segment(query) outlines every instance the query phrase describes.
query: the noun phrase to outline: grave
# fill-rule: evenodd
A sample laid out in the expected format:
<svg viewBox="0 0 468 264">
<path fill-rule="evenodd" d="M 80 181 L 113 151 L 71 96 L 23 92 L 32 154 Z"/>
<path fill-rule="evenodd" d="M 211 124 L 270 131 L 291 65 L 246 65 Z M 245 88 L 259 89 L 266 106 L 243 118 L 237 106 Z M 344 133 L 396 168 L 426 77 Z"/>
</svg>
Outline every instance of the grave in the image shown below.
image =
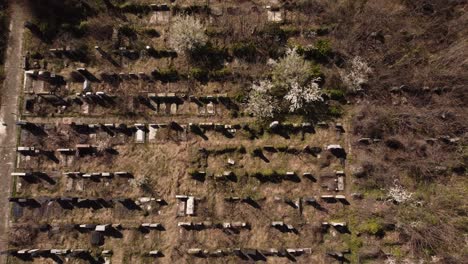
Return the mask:
<svg viewBox="0 0 468 264">
<path fill-rule="evenodd" d="M 283 22 L 282 13 L 279 7 L 266 6 L 267 14 L 267 20 L 270 22 Z"/>
</svg>

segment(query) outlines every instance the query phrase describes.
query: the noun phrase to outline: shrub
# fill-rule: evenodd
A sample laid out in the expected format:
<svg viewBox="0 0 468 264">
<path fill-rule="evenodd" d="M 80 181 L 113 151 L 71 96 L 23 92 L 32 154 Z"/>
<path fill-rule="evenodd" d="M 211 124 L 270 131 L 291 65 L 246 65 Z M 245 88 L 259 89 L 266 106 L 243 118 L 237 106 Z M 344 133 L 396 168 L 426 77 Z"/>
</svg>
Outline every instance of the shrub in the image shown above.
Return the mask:
<svg viewBox="0 0 468 264">
<path fill-rule="evenodd" d="M 175 82 L 179 80 L 180 78 L 179 74 L 176 69 L 170 68 L 169 69 L 157 70 L 153 71 L 152 74 L 155 79 L 164 82 Z"/>
<path fill-rule="evenodd" d="M 193 68 L 191 69 L 190 70 L 189 75 L 196 80 L 201 81 L 199 82 L 204 82 L 208 81 L 208 73 L 206 70 L 199 68 Z"/>
<path fill-rule="evenodd" d="M 341 90 L 337 89 L 327 89 L 326 92 L 332 100 L 341 101 L 345 99 L 345 92 Z"/>
<path fill-rule="evenodd" d="M 384 235 L 384 227 L 377 219 L 373 218 L 371 218 L 364 223 L 359 226 L 358 229 L 361 232 L 369 234 L 369 235 L 380 236 Z"/>
<path fill-rule="evenodd" d="M 132 27 L 128 25 L 125 25 L 119 28 L 119 33 L 127 37 L 132 38 L 136 37 L 136 32 L 135 28 Z"/>
<path fill-rule="evenodd" d="M 243 59 L 249 62 L 255 61 L 257 54 L 257 50 L 255 44 L 251 42 L 247 42 L 249 43 L 234 43 L 231 47 L 231 51 L 233 55 L 233 56 L 238 58 Z"/>
<path fill-rule="evenodd" d="M 338 105 L 333 105 L 328 108 L 329 115 L 335 117 L 340 117 L 343 113 L 343 109 Z"/>
<path fill-rule="evenodd" d="M 209 76 L 212 79 L 217 81 L 221 81 L 226 79 L 226 78 L 232 74 L 232 72 L 227 68 L 223 68 L 221 69 L 212 71 Z"/>
<path fill-rule="evenodd" d="M 228 54 L 226 49 L 220 48 L 215 46 L 211 43 L 207 43 L 206 45 L 199 45 L 195 47 L 191 50 L 189 54 L 192 64 L 202 67 L 209 70 L 222 68 L 225 60 Z"/>
<path fill-rule="evenodd" d="M 287 26 L 283 27 L 282 26 L 282 30 L 287 37 L 299 36 L 298 35 L 300 34 L 300 30 L 296 27 L 289 26 L 285 27 Z"/>
<path fill-rule="evenodd" d="M 150 11 L 150 9 L 148 5 L 143 5 L 127 2 L 122 4 L 119 7 L 122 12 L 131 13 L 133 14 L 146 13 Z"/>
<path fill-rule="evenodd" d="M 155 38 L 160 37 L 160 33 L 156 30 L 151 28 L 146 28 L 148 29 L 144 29 L 143 32 L 144 34 L 150 36 L 148 37 L 153 37 Z"/>
<path fill-rule="evenodd" d="M 317 55 L 320 57 L 325 58 L 331 55 L 331 50 L 332 52 L 330 41 L 325 39 L 321 39 L 323 40 L 318 40 L 315 45 L 315 49 L 317 50 Z"/>
</svg>

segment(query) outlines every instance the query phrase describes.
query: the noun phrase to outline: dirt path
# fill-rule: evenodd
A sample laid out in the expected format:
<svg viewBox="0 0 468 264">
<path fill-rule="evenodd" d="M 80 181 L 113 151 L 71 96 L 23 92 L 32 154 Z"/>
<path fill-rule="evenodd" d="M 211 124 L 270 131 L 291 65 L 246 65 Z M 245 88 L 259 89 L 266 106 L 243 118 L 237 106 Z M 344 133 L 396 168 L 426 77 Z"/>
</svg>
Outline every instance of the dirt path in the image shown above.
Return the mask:
<svg viewBox="0 0 468 264">
<path fill-rule="evenodd" d="M 7 249 L 7 240 L 9 221 L 9 206 L 8 197 L 10 196 L 12 181 L 10 174 L 14 169 L 15 159 L 16 133 L 17 133 L 15 123 L 18 114 L 18 99 L 21 89 L 21 83 L 23 72 L 21 68 L 24 26 L 23 26 L 26 18 L 25 11 L 25 0 L 10 0 L 9 3 L 10 12 L 9 16 L 10 18 L 8 46 L 5 63 L 5 80 L 1 92 L 0 115 L 0 251 Z M 0 256 L 0 263 L 6 263 L 6 256 Z"/>
</svg>

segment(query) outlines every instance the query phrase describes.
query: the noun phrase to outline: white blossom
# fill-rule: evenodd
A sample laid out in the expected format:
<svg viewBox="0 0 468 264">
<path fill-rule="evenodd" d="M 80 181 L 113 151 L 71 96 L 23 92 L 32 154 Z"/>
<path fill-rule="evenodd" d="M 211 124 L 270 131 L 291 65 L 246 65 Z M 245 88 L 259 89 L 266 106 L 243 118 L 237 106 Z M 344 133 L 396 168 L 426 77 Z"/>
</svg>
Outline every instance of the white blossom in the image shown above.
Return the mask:
<svg viewBox="0 0 468 264">
<path fill-rule="evenodd" d="M 277 101 L 269 93 L 273 86 L 270 81 L 261 81 L 257 84 L 254 83 L 248 97 L 248 101 L 246 111 L 253 114 L 255 116 L 261 118 L 272 118 L 277 107 Z"/>
<path fill-rule="evenodd" d="M 176 16 L 173 20 L 170 29 L 170 33 L 169 44 L 175 51 L 180 52 L 185 52 L 190 51 L 199 46 L 206 44 L 208 38 L 205 32 L 205 28 L 202 22 L 198 19 L 191 16 Z"/>
<path fill-rule="evenodd" d="M 297 53 L 296 48 L 292 49 L 288 49 L 285 56 L 278 61 L 274 66 L 273 75 L 273 80 L 276 85 L 285 86 L 291 85 L 294 82 L 298 82 L 301 86 L 306 81 L 310 74 L 311 65 L 301 56 Z"/>
<path fill-rule="evenodd" d="M 318 84 L 321 78 L 315 78 L 308 84 L 301 86 L 296 80 L 291 84 L 288 93 L 283 97 L 290 103 L 289 110 L 290 112 L 294 112 L 302 108 L 305 104 L 317 101 L 322 101 L 323 99 L 321 96 L 321 91 Z"/>
<path fill-rule="evenodd" d="M 367 83 L 370 73 L 372 73 L 372 70 L 362 58 L 356 55 L 351 62 L 351 68 L 348 72 L 340 71 L 340 73 L 343 83 L 345 84 L 349 91 L 356 92 L 362 90 L 362 85 Z"/>
<path fill-rule="evenodd" d="M 413 194 L 413 193 L 406 191 L 403 186 L 399 185 L 396 182 L 393 187 L 391 187 L 388 191 L 388 195 L 390 199 L 398 203 L 403 203 L 410 200 Z"/>
</svg>

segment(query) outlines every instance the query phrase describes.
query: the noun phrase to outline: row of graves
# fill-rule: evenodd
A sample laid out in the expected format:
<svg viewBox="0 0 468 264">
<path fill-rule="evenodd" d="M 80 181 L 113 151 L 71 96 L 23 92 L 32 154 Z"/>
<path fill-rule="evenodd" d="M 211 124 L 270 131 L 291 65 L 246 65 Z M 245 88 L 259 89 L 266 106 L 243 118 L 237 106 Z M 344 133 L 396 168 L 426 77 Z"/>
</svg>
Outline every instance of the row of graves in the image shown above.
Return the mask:
<svg viewBox="0 0 468 264">
<path fill-rule="evenodd" d="M 347 207 L 359 198 L 358 194 L 347 195 L 345 170 L 346 150 L 339 144 L 318 144 L 306 136 L 331 134 L 338 142 L 344 131 L 343 124 L 320 123 L 315 125 L 308 123 L 291 124 L 275 121 L 270 124 L 266 141 L 276 137 L 286 142 L 309 142 L 315 144 L 295 148 L 265 144 L 238 152 L 245 158 L 240 158 L 229 151 L 220 156 L 214 155 L 205 166 L 188 172 L 182 177 L 177 179 L 184 194 L 170 195 L 145 195 L 135 191 L 137 179 L 141 176 L 139 171 L 111 171 L 114 161 L 108 161 L 107 170 L 83 170 L 81 162 L 87 163 L 104 152 L 117 156 L 121 156 L 119 146 L 151 147 L 151 141 L 164 148 L 173 139 L 169 137 L 154 137 L 163 129 L 188 134 L 183 137 L 202 155 L 217 152 L 210 150 L 219 144 L 218 140 L 212 143 L 204 139 L 200 134 L 213 138 L 210 133 L 218 133 L 220 140 L 239 140 L 234 142 L 252 142 L 252 138 L 248 136 L 235 139 L 239 131 L 248 130 L 244 125 L 230 125 L 209 123 L 187 124 L 170 123 L 165 125 L 139 124 L 53 124 L 18 121 L 18 125 L 21 129 L 18 151 L 18 168 L 11 176 L 17 179 L 17 194 L 9 199 L 13 208 L 13 217 L 18 225 L 31 219 L 38 219 L 47 223 L 47 227 L 34 227 L 46 238 L 52 231 L 68 238 L 75 237 L 79 247 L 60 248 L 58 244 L 50 248 L 36 247 L 11 249 L 5 253 L 23 260 L 53 259 L 58 262 L 72 258 L 88 261 L 110 261 L 121 243 L 130 237 L 136 237 L 143 242 L 157 235 L 158 245 L 146 245 L 139 255 L 143 257 L 163 259 L 178 252 L 186 259 L 229 258 L 246 261 L 259 261 L 277 257 L 293 260 L 311 260 L 318 252 L 311 246 L 330 232 L 334 236 L 351 233 L 345 221 L 337 221 L 329 218 L 333 212 Z M 245 194 L 244 181 L 230 181 L 234 178 L 242 178 L 237 166 L 250 170 L 247 165 L 254 159 L 267 166 L 273 166 L 276 156 L 285 153 L 292 168 L 283 172 L 275 171 L 267 175 L 262 172 L 249 171 L 248 179 L 256 179 L 258 191 Z M 334 166 L 342 168 L 323 175 L 303 164 L 296 168 L 292 167 L 294 159 L 302 159 L 301 155 L 307 155 L 306 164 L 311 160 L 326 156 Z M 238 241 L 246 245 L 252 237 L 265 237 L 259 247 L 236 247 Z M 344 260 L 347 250 L 327 251 L 327 258 Z M 236 243 L 207 244 L 207 236 L 224 241 L 224 236 L 232 237 Z M 210 163 L 216 164 L 216 159 L 222 159 L 223 169 L 211 173 Z M 166 246 L 164 241 L 175 235 L 180 246 Z M 280 178 L 290 183 L 262 184 L 272 178 Z M 226 182 L 237 186 L 226 192 Z M 281 244 L 284 239 L 295 242 Z M 226 137 L 224 133 L 229 133 L 235 137 Z M 105 189 L 115 185 L 118 189 Z M 279 242 L 268 245 L 268 241 Z M 202 175 L 206 180 L 200 181 Z"/>
<path fill-rule="evenodd" d="M 231 5 L 227 6 L 214 4 L 210 6 L 205 6 L 205 9 L 199 8 L 199 13 L 203 13 L 206 12 L 209 16 L 209 22 L 213 24 L 217 23 L 220 17 L 227 16 L 236 16 L 249 14 L 261 17 L 263 20 L 271 22 L 282 22 L 286 11 L 280 4 L 279 1 L 265 1 L 265 6 L 252 5 L 247 9 L 240 6 Z M 175 5 L 161 4 L 151 4 L 147 7 L 151 10 L 149 22 L 156 25 L 165 25 L 169 23 L 177 8 Z M 193 5 L 193 11 L 197 11 Z M 204 2 L 200 4 L 207 4 Z"/>
<path fill-rule="evenodd" d="M 87 115 L 92 116 L 136 114 L 145 114 L 169 116 L 187 116 L 196 113 L 200 116 L 222 116 L 239 110 L 238 104 L 225 93 L 220 94 L 190 95 L 186 93 L 166 92 L 162 89 L 158 89 L 164 92 L 142 92 L 145 88 L 138 92 L 129 93 L 119 88 L 112 82 L 130 79 L 145 82 L 150 78 L 144 73 L 102 73 L 100 80 L 83 67 L 72 72 L 78 82 L 72 81 L 65 82 L 64 77 L 45 71 L 30 70 L 25 72 L 24 90 L 25 96 L 23 108 L 25 115 L 53 116 L 62 115 Z"/>
<path fill-rule="evenodd" d="M 211 141 L 228 140 L 235 144 L 242 142 L 249 142 L 253 140 L 263 141 L 254 129 L 247 124 L 204 123 L 180 123 L 173 121 L 166 123 L 156 123 L 152 124 L 140 123 L 127 124 L 123 123 L 97 123 L 91 124 L 71 122 L 61 123 L 34 123 L 21 120 L 16 123 L 21 129 L 21 140 L 17 148 L 19 167 L 31 169 L 45 169 L 50 168 L 48 164 L 65 168 L 71 166 L 80 165 L 80 162 L 87 162 L 91 159 L 101 159 L 119 156 L 119 149 L 131 143 L 155 143 L 161 146 L 168 140 L 205 143 L 209 145 Z M 306 153 L 316 157 L 323 151 L 328 151 L 341 160 L 346 159 L 346 154 L 343 148 L 338 144 L 332 144 L 320 146 L 305 145 L 299 148 L 288 147 L 284 145 L 278 146 L 265 144 L 250 150 L 252 155 L 268 162 L 266 153 L 277 153 L 281 152 L 292 154 Z M 281 123 L 275 120 L 266 131 L 266 135 L 288 141 L 293 137 L 303 141 L 315 134 L 315 127 L 310 123 Z M 335 125 L 336 134 L 340 137 L 344 130 L 341 123 Z M 241 149 L 225 147 L 223 152 L 235 152 L 242 153 Z M 228 159 L 228 165 L 234 166 L 235 162 Z M 201 155 L 208 151 L 204 148 L 200 148 Z M 320 124 L 319 128 L 326 128 L 329 124 Z M 305 172 L 303 177 L 312 177 Z M 323 133 L 328 133 L 329 129 L 325 129 Z M 288 173 L 291 178 L 295 176 Z"/>
</svg>

